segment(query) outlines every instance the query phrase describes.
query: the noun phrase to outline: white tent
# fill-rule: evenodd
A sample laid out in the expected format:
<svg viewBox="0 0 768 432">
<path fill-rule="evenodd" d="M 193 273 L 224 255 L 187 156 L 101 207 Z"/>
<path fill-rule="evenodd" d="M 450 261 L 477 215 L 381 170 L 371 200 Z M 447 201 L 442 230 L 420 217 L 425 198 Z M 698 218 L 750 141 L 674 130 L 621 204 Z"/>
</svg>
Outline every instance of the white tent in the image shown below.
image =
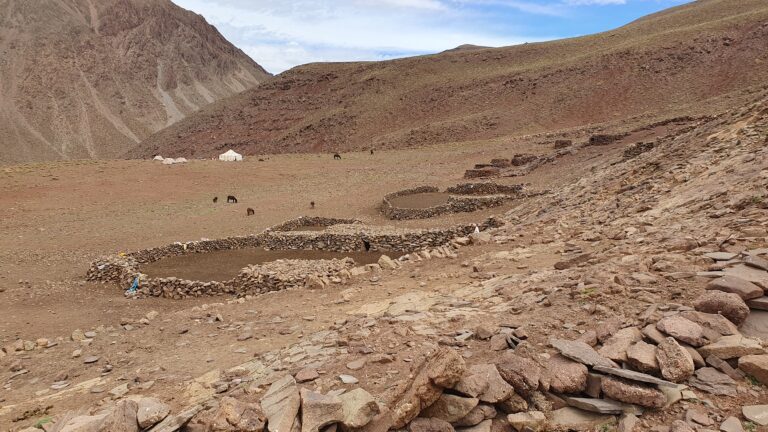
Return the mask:
<svg viewBox="0 0 768 432">
<path fill-rule="evenodd" d="M 188 162 L 186 158 L 181 157 L 174 159 L 174 163 L 178 164 L 179 163 L 186 163 Z"/>
<path fill-rule="evenodd" d="M 240 154 L 239 154 L 231 149 L 226 152 L 220 155 L 219 156 L 219 160 L 222 161 L 242 161 L 244 157 Z"/>
<path fill-rule="evenodd" d="M 154 157 L 153 160 L 158 161 L 162 161 L 165 159 L 162 156 L 158 155 Z"/>
<path fill-rule="evenodd" d="M 175 160 L 172 158 L 165 158 L 162 163 L 165 165 L 171 165 L 175 163 Z"/>
</svg>

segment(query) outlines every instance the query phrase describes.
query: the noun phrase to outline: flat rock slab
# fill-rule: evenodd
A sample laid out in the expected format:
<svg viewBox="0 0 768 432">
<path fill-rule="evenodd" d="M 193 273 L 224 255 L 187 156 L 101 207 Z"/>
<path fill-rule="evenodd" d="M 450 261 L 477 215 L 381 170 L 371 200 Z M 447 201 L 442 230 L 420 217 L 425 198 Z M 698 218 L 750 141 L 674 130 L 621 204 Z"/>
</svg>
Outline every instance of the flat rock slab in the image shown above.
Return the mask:
<svg viewBox="0 0 768 432">
<path fill-rule="evenodd" d="M 597 366 L 593 369 L 599 372 L 641 382 L 662 386 L 673 387 L 677 387 L 677 384 L 646 374 L 626 369 L 614 368 L 609 368 L 601 366 Z"/>
<path fill-rule="evenodd" d="M 744 417 L 753 422 L 761 426 L 765 426 L 768 425 L 768 405 L 756 405 L 752 406 L 744 406 L 742 409 L 742 413 Z"/>
<path fill-rule="evenodd" d="M 768 272 L 757 268 L 751 267 L 745 264 L 740 264 L 733 267 L 730 267 L 723 270 L 725 274 L 737 277 L 750 282 L 763 288 L 764 289 L 768 288 Z"/>
<path fill-rule="evenodd" d="M 711 290 L 717 290 L 725 292 L 737 294 L 745 301 L 763 296 L 764 294 L 763 288 L 750 281 L 735 274 L 726 274 L 725 276 L 715 279 L 708 283 L 706 289 Z M 758 271 L 745 266 L 745 267 L 751 271 Z"/>
<path fill-rule="evenodd" d="M 554 339 L 549 342 L 556 349 L 564 356 L 588 366 L 601 366 L 610 368 L 619 366 L 612 361 L 603 357 L 589 345 L 583 342 L 577 341 L 572 341 L 561 339 Z"/>
<path fill-rule="evenodd" d="M 616 416 L 593 413 L 571 407 L 566 407 L 551 412 L 549 422 L 550 425 L 558 427 L 562 429 L 574 431 L 586 431 L 600 430 L 599 427 L 606 425 L 615 425 L 617 422 Z"/>
<path fill-rule="evenodd" d="M 764 385 L 768 385 L 768 355 L 749 355 L 749 356 L 740 357 L 738 365 L 741 370 L 752 376 Z"/>
<path fill-rule="evenodd" d="M 709 393 L 717 395 L 737 396 L 736 382 L 727 375 L 713 368 L 705 367 L 695 371 L 695 376 L 690 378 L 688 382 L 691 386 Z"/>
<path fill-rule="evenodd" d="M 733 336 L 725 336 L 716 342 L 699 348 L 702 357 L 707 357 L 713 355 L 724 360 L 741 357 L 747 355 L 755 355 L 764 354 L 765 350 L 763 349 L 759 340 L 737 335 Z"/>
<path fill-rule="evenodd" d="M 756 310 L 753 309 L 750 314 L 740 328 L 741 333 L 746 336 L 760 339 L 765 342 L 768 342 L 768 311 Z"/>
<path fill-rule="evenodd" d="M 712 252 L 704 254 L 704 256 L 712 259 L 716 261 L 728 261 L 737 257 L 737 254 L 728 252 Z"/>
<path fill-rule="evenodd" d="M 590 398 L 570 397 L 566 397 L 562 398 L 571 406 L 583 410 L 596 413 L 618 415 L 625 413 L 630 413 L 636 415 L 640 415 L 643 413 L 643 409 L 637 406 L 608 399 L 598 399 Z"/>
<path fill-rule="evenodd" d="M 283 378 L 273 383 L 267 391 L 261 400 L 261 406 L 268 420 L 268 428 L 269 432 L 290 432 L 294 425 L 294 421 L 298 414 L 301 403 L 301 399 L 295 379 L 292 376 L 288 375 Z"/>
<path fill-rule="evenodd" d="M 751 309 L 755 309 L 759 310 L 768 311 L 768 296 L 764 296 L 754 299 L 749 300 L 748 299 L 747 304 Z"/>
</svg>

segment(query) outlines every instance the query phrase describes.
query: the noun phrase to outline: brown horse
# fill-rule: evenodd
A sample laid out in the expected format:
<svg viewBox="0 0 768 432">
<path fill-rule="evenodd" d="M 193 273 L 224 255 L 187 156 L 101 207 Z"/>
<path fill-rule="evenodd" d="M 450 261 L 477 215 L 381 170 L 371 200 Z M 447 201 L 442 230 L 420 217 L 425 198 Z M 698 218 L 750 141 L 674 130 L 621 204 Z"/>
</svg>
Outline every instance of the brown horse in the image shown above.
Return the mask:
<svg viewBox="0 0 768 432">
<path fill-rule="evenodd" d="M 255 215 L 255 210 L 252 208 L 247 208 L 247 216 Z"/>
</svg>

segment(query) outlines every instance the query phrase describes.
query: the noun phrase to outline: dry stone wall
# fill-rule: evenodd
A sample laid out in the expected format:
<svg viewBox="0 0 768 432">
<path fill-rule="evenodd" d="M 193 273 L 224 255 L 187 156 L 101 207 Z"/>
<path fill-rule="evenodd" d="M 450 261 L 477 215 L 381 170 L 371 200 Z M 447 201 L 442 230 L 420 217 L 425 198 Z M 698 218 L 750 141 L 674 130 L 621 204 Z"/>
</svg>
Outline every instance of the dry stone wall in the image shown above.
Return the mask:
<svg viewBox="0 0 768 432">
<path fill-rule="evenodd" d="M 380 209 L 387 218 L 395 220 L 422 219 L 430 218 L 449 213 L 471 212 L 503 205 L 507 201 L 524 197 L 523 185 L 508 186 L 491 183 L 466 183 L 449 188 L 445 192 L 451 195 L 446 203 L 427 208 L 409 208 L 397 207 L 391 203 L 394 198 L 414 194 L 439 192 L 439 188 L 432 186 L 425 186 L 401 191 L 386 195 Z"/>
<path fill-rule="evenodd" d="M 86 274 L 86 280 L 114 283 L 128 290 L 127 294 L 143 297 L 151 296 L 177 299 L 207 295 L 251 295 L 298 287 L 322 287 L 330 283 L 342 283 L 353 275 L 367 272 L 371 268 L 357 267 L 353 259 L 311 260 L 279 260 L 246 267 L 233 279 L 226 281 L 193 281 L 174 277 L 154 278 L 141 272 L 141 265 L 172 256 L 232 249 L 261 248 L 272 250 L 319 250 L 346 252 L 365 250 L 380 251 L 414 252 L 443 247 L 456 238 L 463 237 L 476 230 L 476 225 L 462 225 L 444 229 L 419 230 L 382 227 L 370 227 L 357 223 L 347 224 L 333 224 L 328 231 L 275 231 L 275 227 L 260 234 L 212 240 L 204 240 L 175 244 L 113 256 L 102 257 L 93 263 Z M 477 227 L 482 230 L 502 226 L 503 222 L 495 218 L 489 218 Z M 314 218 L 312 225 L 322 221 Z M 129 289 L 137 282 L 135 289 Z M 293 226 L 284 224 L 277 227 Z M 346 220 L 333 219 L 337 222 Z"/>
</svg>

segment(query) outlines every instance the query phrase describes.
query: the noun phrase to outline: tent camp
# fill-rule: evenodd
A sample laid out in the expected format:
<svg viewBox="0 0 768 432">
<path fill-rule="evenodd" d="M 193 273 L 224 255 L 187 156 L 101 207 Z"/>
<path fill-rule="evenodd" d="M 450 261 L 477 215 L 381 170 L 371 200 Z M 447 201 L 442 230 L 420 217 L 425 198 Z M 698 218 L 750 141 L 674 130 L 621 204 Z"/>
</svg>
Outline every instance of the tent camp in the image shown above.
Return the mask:
<svg viewBox="0 0 768 432">
<path fill-rule="evenodd" d="M 240 154 L 239 154 L 231 149 L 226 152 L 220 155 L 219 156 L 219 160 L 222 161 L 242 161 L 244 157 Z"/>
<path fill-rule="evenodd" d="M 165 159 L 162 156 L 158 155 L 154 157 L 153 160 L 158 161 L 162 161 Z"/>
</svg>

